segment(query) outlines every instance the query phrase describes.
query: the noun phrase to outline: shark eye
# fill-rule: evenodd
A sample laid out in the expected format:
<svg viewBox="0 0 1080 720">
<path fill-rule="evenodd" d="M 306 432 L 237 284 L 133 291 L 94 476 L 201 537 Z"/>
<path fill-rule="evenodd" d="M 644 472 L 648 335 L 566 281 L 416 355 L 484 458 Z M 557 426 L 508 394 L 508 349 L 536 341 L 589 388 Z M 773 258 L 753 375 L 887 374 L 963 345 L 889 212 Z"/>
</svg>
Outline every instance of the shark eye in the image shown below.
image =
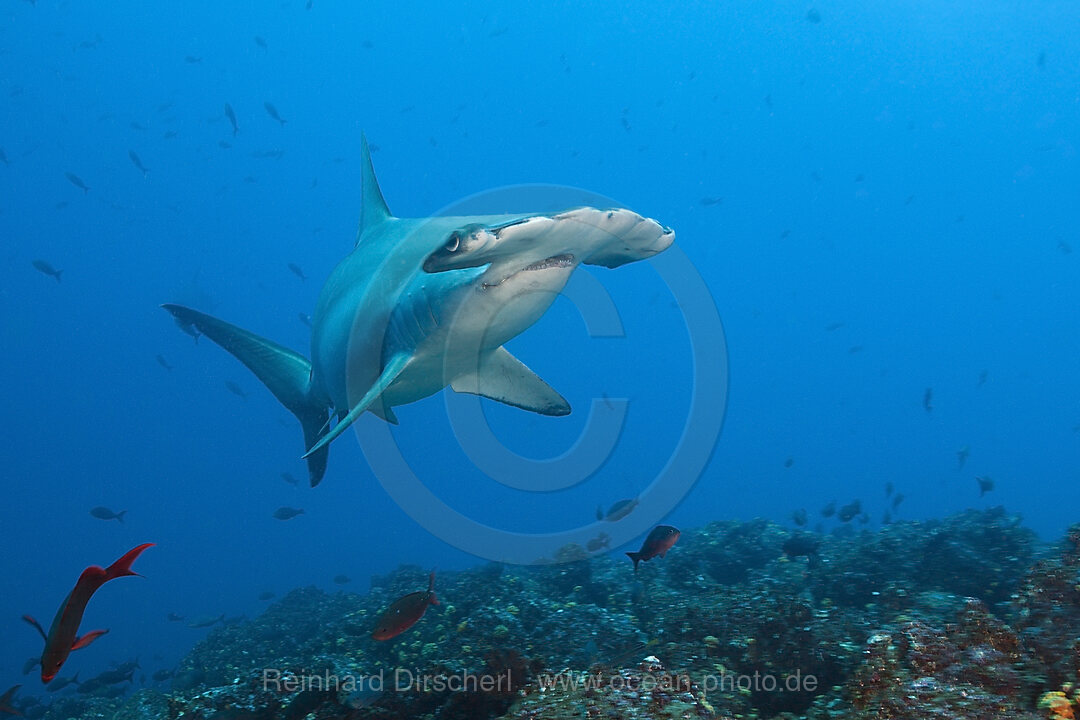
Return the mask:
<svg viewBox="0 0 1080 720">
<path fill-rule="evenodd" d="M 459 249 L 461 242 L 460 234 L 455 230 L 450 236 L 444 247 L 445 251 L 452 253 L 456 252 Z"/>
</svg>

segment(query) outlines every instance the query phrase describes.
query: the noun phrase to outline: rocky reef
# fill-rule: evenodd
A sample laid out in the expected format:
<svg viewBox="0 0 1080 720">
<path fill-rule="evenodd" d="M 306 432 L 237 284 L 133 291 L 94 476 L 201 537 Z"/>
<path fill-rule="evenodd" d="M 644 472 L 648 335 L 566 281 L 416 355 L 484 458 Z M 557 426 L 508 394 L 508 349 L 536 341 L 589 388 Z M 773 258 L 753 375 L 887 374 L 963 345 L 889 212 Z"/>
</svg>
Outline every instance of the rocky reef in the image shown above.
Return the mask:
<svg viewBox="0 0 1080 720">
<path fill-rule="evenodd" d="M 825 535 L 763 521 L 717 523 L 684 532 L 667 557 L 643 565 L 636 575 L 624 557 L 567 548 L 562 563 L 531 567 L 489 565 L 439 576 L 440 605 L 431 607 L 422 620 L 388 643 L 371 639 L 375 618 L 394 600 L 427 584 L 427 571 L 413 566 L 374 580 L 367 594 L 296 588 L 254 620 L 218 627 L 185 657 L 167 692 L 145 688 L 126 697 L 58 696 L 48 703 L 23 696 L 17 707 L 31 718 L 357 719 L 437 718 L 441 720 L 600 718 L 719 718 L 896 719 L 1071 718 L 1080 711 L 1075 684 L 1080 677 L 1080 525 L 1055 546 L 1044 546 L 1014 517 L 997 509 L 970 511 L 937 521 L 893 523 L 879 529 Z"/>
</svg>

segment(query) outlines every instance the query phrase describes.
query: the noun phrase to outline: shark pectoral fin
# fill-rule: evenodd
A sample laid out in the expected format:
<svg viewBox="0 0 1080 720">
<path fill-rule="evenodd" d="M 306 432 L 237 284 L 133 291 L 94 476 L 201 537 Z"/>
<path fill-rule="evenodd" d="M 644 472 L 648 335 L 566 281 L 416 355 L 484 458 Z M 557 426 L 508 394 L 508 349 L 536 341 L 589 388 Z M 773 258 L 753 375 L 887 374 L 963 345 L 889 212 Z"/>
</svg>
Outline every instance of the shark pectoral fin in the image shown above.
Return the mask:
<svg viewBox="0 0 1080 720">
<path fill-rule="evenodd" d="M 331 442 L 339 436 L 364 412 L 369 409 L 372 404 L 400 374 L 412 357 L 404 353 L 393 356 L 385 366 L 381 374 L 374 384 L 354 407 L 331 430 L 321 437 L 315 445 L 311 447 L 303 457 L 308 458 L 323 450 Z M 391 411 L 390 417 L 394 417 Z"/>
<path fill-rule="evenodd" d="M 248 331 L 216 318 L 179 305 L 165 304 L 163 308 L 180 324 L 192 327 L 209 338 L 235 357 L 253 372 L 271 392 L 301 423 L 306 447 L 310 447 L 321 435 L 329 414 L 329 401 L 316 396 L 311 387 L 311 363 L 298 353 Z M 310 485 L 317 486 L 325 471 L 328 451 L 307 454 Z"/>
<path fill-rule="evenodd" d="M 456 392 L 474 394 L 526 410 L 549 416 L 566 416 L 572 411 L 569 403 L 557 392 L 502 346 L 480 359 L 476 372 L 459 376 L 452 381 L 450 386 Z"/>
</svg>

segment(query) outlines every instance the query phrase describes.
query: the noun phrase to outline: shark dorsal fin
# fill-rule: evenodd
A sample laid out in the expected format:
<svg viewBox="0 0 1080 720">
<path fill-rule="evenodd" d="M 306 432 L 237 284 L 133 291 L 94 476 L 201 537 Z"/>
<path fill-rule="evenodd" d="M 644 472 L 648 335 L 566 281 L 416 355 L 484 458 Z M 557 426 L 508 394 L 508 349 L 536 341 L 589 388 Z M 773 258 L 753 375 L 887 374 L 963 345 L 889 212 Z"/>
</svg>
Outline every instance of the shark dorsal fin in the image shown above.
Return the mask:
<svg viewBox="0 0 1080 720">
<path fill-rule="evenodd" d="M 357 233 L 357 245 L 365 231 L 391 217 L 392 217 L 379 187 L 372 164 L 368 141 L 365 134 L 362 138 L 362 200 L 361 217 Z"/>
</svg>

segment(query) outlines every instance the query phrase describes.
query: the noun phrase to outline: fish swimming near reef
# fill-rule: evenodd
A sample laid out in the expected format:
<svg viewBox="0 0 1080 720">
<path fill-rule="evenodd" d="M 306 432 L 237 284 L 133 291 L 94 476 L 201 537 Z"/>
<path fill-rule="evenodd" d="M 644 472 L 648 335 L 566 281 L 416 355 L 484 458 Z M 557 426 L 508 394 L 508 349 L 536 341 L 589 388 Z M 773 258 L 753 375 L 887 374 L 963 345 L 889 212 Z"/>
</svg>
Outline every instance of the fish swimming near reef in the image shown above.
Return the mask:
<svg viewBox="0 0 1080 720">
<path fill-rule="evenodd" d="M 200 629 L 210 627 L 220 622 L 224 622 L 225 618 L 224 614 L 214 617 L 205 616 L 197 619 L 188 624 L 187 627 L 194 629 Z"/>
<path fill-rule="evenodd" d="M 633 561 L 635 573 L 637 571 L 639 562 L 646 562 L 655 557 L 665 557 L 667 552 L 677 541 L 682 533 L 672 526 L 660 525 L 652 530 L 646 538 L 640 550 L 635 552 L 627 552 L 626 555 Z"/>
<path fill-rule="evenodd" d="M 304 510 L 302 509 L 283 506 L 276 510 L 273 515 L 274 518 L 283 521 L 292 519 L 300 515 L 304 514 Z"/>
<path fill-rule="evenodd" d="M 134 166 L 145 176 L 149 173 L 149 168 L 145 167 L 137 153 L 133 149 L 128 151 L 129 158 Z"/>
<path fill-rule="evenodd" d="M 435 570 L 429 574 L 429 586 L 427 591 L 414 592 L 404 596 L 393 603 L 380 617 L 371 637 L 378 642 L 388 640 L 400 634 L 416 623 L 425 613 L 429 605 L 439 605 L 434 589 Z"/>
<path fill-rule="evenodd" d="M 105 583 L 116 578 L 137 575 L 131 568 L 132 563 L 148 548 L 154 543 L 146 543 L 133 548 L 107 568 L 89 566 L 81 574 L 75 586 L 61 605 L 48 632 L 31 616 L 25 615 L 23 619 L 37 629 L 46 642 L 41 659 L 41 680 L 46 684 L 53 680 L 72 651 L 86 647 L 108 630 L 97 630 L 78 637 L 78 629 L 87 605 L 93 594 Z"/>
<path fill-rule="evenodd" d="M 65 176 L 71 184 L 84 191 L 84 195 L 88 193 L 90 189 L 80 177 L 70 172 L 65 172 Z"/>
<path fill-rule="evenodd" d="M 15 685 L 0 695 L 0 713 L 5 713 L 17 716 L 22 716 L 22 713 L 14 709 L 11 704 L 14 696 L 21 687 L 21 685 Z"/>
<path fill-rule="evenodd" d="M 329 444 L 366 411 L 395 424 L 393 408 L 428 397 L 448 386 L 457 392 L 475 394 L 542 415 L 564 416 L 572 410 L 565 399 L 504 348 L 504 344 L 534 324 L 547 310 L 580 264 L 614 268 L 661 253 L 674 242 L 674 231 L 626 209 L 579 208 L 560 212 L 405 219 L 392 217 L 375 178 L 367 140 L 362 141 L 362 212 L 355 248 L 333 271 L 323 288 L 312 319 L 311 360 L 280 345 L 211 316 L 174 304 L 163 305 L 181 327 L 193 327 L 242 361 L 301 422 L 311 485 L 317 485 L 325 471 Z"/>
<path fill-rule="evenodd" d="M 224 108 L 224 112 L 232 127 L 233 135 L 236 136 L 239 130 L 236 116 L 233 109 L 229 103 L 225 103 Z"/>
</svg>

